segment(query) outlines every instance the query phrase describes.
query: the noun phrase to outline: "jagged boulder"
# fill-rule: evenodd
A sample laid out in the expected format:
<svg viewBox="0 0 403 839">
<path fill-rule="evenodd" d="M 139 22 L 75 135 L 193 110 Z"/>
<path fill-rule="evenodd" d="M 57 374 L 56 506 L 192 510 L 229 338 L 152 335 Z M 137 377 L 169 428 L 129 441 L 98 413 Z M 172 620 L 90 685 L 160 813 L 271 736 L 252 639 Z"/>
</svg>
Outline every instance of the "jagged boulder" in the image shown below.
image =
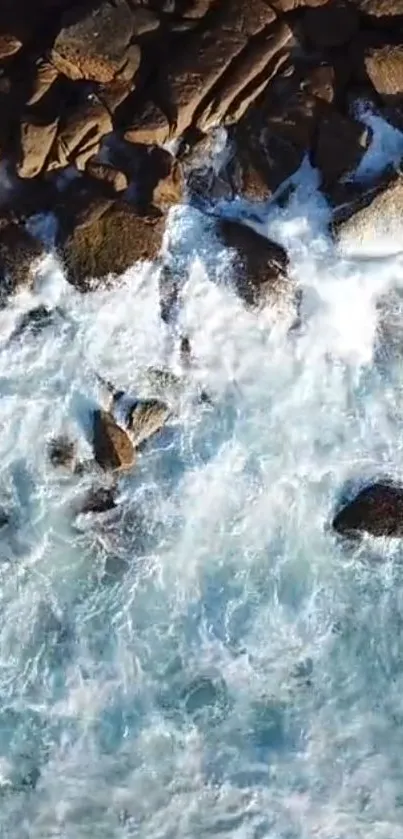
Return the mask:
<svg viewBox="0 0 403 839">
<path fill-rule="evenodd" d="M 343 507 L 333 520 L 333 529 L 338 533 L 345 536 L 367 533 L 376 537 L 386 536 L 391 537 L 403 537 L 403 487 L 387 483 L 379 482 L 362 489 L 355 498 Z"/>
<path fill-rule="evenodd" d="M 126 432 L 115 421 L 111 414 L 102 410 L 95 410 L 93 417 L 93 445 L 95 460 L 102 469 L 106 471 L 116 471 L 130 469 L 135 462 L 135 451 L 132 443 Z"/>
<path fill-rule="evenodd" d="M 288 258 L 284 248 L 280 245 L 258 234 L 251 228 L 236 221 L 225 219 L 220 219 L 217 224 L 217 231 L 220 239 L 225 246 L 233 250 L 235 255 L 234 264 L 234 272 L 236 288 L 243 300 L 249 305 L 255 305 L 260 302 L 272 301 L 283 295 L 288 286 L 287 276 Z"/>
</svg>

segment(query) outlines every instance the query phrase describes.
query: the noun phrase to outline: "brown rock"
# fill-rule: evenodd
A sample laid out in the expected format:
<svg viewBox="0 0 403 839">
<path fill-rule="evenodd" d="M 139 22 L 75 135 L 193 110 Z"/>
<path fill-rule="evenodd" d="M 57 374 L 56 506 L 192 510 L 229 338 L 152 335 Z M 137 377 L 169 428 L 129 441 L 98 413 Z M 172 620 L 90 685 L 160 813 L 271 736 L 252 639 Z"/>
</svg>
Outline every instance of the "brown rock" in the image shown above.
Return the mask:
<svg viewBox="0 0 403 839">
<path fill-rule="evenodd" d="M 0 230 L 0 269 L 6 280 L 5 289 L 11 292 L 18 291 L 24 287 L 31 287 L 34 278 L 35 266 L 44 255 L 45 251 L 43 244 L 28 232 L 23 226 L 13 223 L 9 223 Z"/>
<path fill-rule="evenodd" d="M 106 187 L 110 187 L 113 191 L 118 192 L 124 191 L 127 187 L 128 183 L 126 175 L 109 164 L 103 164 L 90 160 L 86 166 L 86 173 L 91 177 L 103 183 Z"/>
<path fill-rule="evenodd" d="M 381 48 L 368 50 L 365 56 L 365 65 L 366 71 L 375 89 L 379 95 L 387 100 L 390 97 L 401 96 L 403 92 L 403 44 L 399 45 L 386 45 Z"/>
<path fill-rule="evenodd" d="M 22 42 L 15 35 L 9 34 L 0 34 L 0 60 L 8 58 L 16 54 L 20 50 L 22 46 Z"/>
<path fill-rule="evenodd" d="M 343 115 L 330 106 L 324 108 L 319 122 L 317 140 L 312 156 L 312 162 L 321 171 L 323 184 L 325 189 L 333 182 L 355 170 L 369 145 L 372 133 L 368 127 L 354 119 Z"/>
<path fill-rule="evenodd" d="M 312 69 L 307 78 L 306 87 L 310 94 L 323 101 L 330 103 L 332 103 L 335 97 L 336 85 L 336 74 L 333 66 L 328 64 L 318 66 Z"/>
<path fill-rule="evenodd" d="M 75 15 L 76 21 L 71 13 L 66 15 L 62 23 L 62 27 L 54 43 L 52 60 L 60 71 L 72 79 L 85 79 L 105 83 L 111 82 L 127 64 L 127 53 L 134 30 L 131 10 L 125 0 L 114 0 L 113 4 L 104 0 L 97 8 L 89 9 L 86 15 Z M 137 47 L 137 68 L 140 62 L 140 49 Z"/>
<path fill-rule="evenodd" d="M 37 176 L 43 169 L 55 139 L 58 127 L 58 119 L 48 124 L 35 124 L 32 122 L 22 122 L 20 125 L 20 133 L 21 158 L 16 168 L 20 177 L 25 178 L 31 178 Z"/>
<path fill-rule="evenodd" d="M 289 26 L 284 22 L 278 22 L 263 33 L 262 38 L 256 40 L 235 59 L 217 87 L 212 91 L 212 95 L 206 97 L 206 102 L 197 119 L 197 126 L 203 131 L 208 131 L 210 127 L 219 124 L 227 114 L 226 122 L 235 122 L 243 115 L 249 106 L 260 94 L 281 66 L 288 58 L 293 39 L 292 32 Z"/>
<path fill-rule="evenodd" d="M 142 6 L 134 6 L 132 13 L 132 23 L 135 34 L 138 37 L 149 32 L 154 31 L 160 27 L 160 19 L 153 9 Z"/>
<path fill-rule="evenodd" d="M 114 471 L 121 470 L 130 469 L 133 465 L 135 461 L 135 454 L 133 446 L 126 432 L 116 424 L 112 416 L 103 410 L 95 410 L 93 417 L 93 443 L 95 460 L 102 469 Z"/>
<path fill-rule="evenodd" d="M 57 68 L 50 62 L 42 58 L 37 64 L 35 69 L 35 73 L 32 84 L 31 94 L 27 101 L 27 105 L 34 105 L 42 99 L 55 82 L 59 75 Z"/>
<path fill-rule="evenodd" d="M 157 105 L 151 101 L 147 101 L 137 110 L 129 126 L 124 134 L 124 139 L 129 142 L 143 144 L 156 144 L 161 145 L 168 140 L 170 133 L 170 125 L 167 117 Z"/>
<path fill-rule="evenodd" d="M 94 287 L 94 281 L 121 274 L 140 260 L 154 260 L 160 250 L 164 227 L 163 217 L 150 219 L 136 215 L 131 206 L 122 202 L 116 202 L 96 220 L 74 230 L 65 243 L 62 251 L 68 272 L 68 280 L 85 291 Z"/>
<path fill-rule="evenodd" d="M 235 261 L 235 279 L 238 292 L 247 304 L 253 305 L 258 302 L 282 295 L 287 285 L 286 273 L 288 265 L 288 258 L 284 248 L 260 235 L 250 228 L 236 221 L 220 219 L 217 225 L 219 237 L 225 246 L 234 250 L 236 254 Z"/>
<path fill-rule="evenodd" d="M 367 487 L 363 490 L 335 516 L 332 526 L 335 531 L 342 535 L 354 535 L 366 533 L 376 537 L 403 537 L 403 488 L 389 483 L 380 482 Z"/>
<path fill-rule="evenodd" d="M 168 154 L 164 152 L 165 166 L 161 160 L 160 170 L 155 170 L 158 179 L 153 189 L 152 196 L 152 203 L 161 210 L 166 211 L 173 205 L 182 201 L 184 189 L 184 179 L 181 164 Z M 158 150 L 160 153 L 164 150 Z"/>
<path fill-rule="evenodd" d="M 49 446 L 49 458 L 52 465 L 56 468 L 62 468 L 67 470 L 70 472 L 74 472 L 77 460 L 76 444 L 65 435 L 61 435 L 51 440 Z"/>
<path fill-rule="evenodd" d="M 233 0 L 231 4 L 224 3 L 219 6 L 214 16 L 207 15 L 203 27 L 187 38 L 183 48 L 174 54 L 160 75 L 161 89 L 167 92 L 167 98 L 162 110 L 169 116 L 171 138 L 179 137 L 191 124 L 197 109 L 203 110 L 203 102 L 207 103 L 209 95 L 235 59 L 248 44 L 249 39 L 261 32 L 275 19 L 275 14 L 269 4 L 261 0 L 254 0 L 253 4 L 243 0 Z M 150 116 L 151 120 L 150 127 L 156 124 L 156 115 L 151 111 Z M 157 140 L 154 133 L 154 142 L 164 142 L 167 137 Z M 141 115 L 144 128 L 148 126 Z"/>
<path fill-rule="evenodd" d="M 321 48 L 334 47 L 340 46 L 349 42 L 359 27 L 359 17 L 355 8 L 345 0 L 328 0 L 327 4 L 313 8 L 307 9 L 302 20 L 303 32 L 312 44 Z"/>
<path fill-rule="evenodd" d="M 49 155 L 48 170 L 52 170 L 65 167 L 74 163 L 79 170 L 84 170 L 86 164 L 89 159 L 98 153 L 103 137 L 112 131 L 112 120 L 110 114 L 103 104 L 96 99 L 92 99 L 85 104 L 66 113 L 61 120 L 58 132 Z"/>
</svg>

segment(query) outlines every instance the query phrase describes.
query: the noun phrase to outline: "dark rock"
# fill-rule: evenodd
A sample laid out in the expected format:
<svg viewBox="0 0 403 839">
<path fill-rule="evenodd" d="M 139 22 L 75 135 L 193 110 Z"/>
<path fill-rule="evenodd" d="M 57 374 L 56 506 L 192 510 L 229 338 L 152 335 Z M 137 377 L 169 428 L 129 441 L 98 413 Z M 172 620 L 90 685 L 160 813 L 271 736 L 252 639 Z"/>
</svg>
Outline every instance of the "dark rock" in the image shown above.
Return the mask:
<svg viewBox="0 0 403 839">
<path fill-rule="evenodd" d="M 15 35 L 3 33 L 0 36 L 0 60 L 8 58 L 16 54 L 22 47 L 22 42 Z"/>
<path fill-rule="evenodd" d="M 85 497 L 77 512 L 79 514 L 101 514 L 116 508 L 117 504 L 115 496 L 115 487 L 101 487 L 91 489 Z"/>
<path fill-rule="evenodd" d="M 367 487 L 363 490 L 335 516 L 332 527 L 335 531 L 342 535 L 352 535 L 360 533 L 366 533 L 378 537 L 382 536 L 397 537 L 403 536 L 403 488 L 392 484 L 380 482 Z"/>
<path fill-rule="evenodd" d="M 56 468 L 62 468 L 74 473 L 77 460 L 76 444 L 65 435 L 60 435 L 50 441 L 48 449 L 49 459 L 52 465 Z"/>
<path fill-rule="evenodd" d="M 130 469 L 135 464 L 135 452 L 132 443 L 127 434 L 121 427 L 117 425 L 110 413 L 100 410 L 94 411 L 93 422 L 93 443 L 95 460 L 101 468 L 107 471 L 114 471 Z"/>
<path fill-rule="evenodd" d="M 351 173 L 356 169 L 369 145 L 372 133 L 368 127 L 354 119 L 343 115 L 331 106 L 324 105 L 319 122 L 316 143 L 312 155 L 312 162 L 321 171 L 323 184 L 325 188 L 330 184 Z"/>
<path fill-rule="evenodd" d="M 162 218 L 147 218 L 136 215 L 131 206 L 122 202 L 116 202 L 100 215 L 77 228 L 67 237 L 62 250 L 68 273 L 68 280 L 83 290 L 88 290 L 94 286 L 94 280 L 102 280 L 110 276 L 120 275 L 138 261 L 155 259 L 161 247 L 164 226 Z"/>
<path fill-rule="evenodd" d="M 89 160 L 86 166 L 86 173 L 91 177 L 105 185 L 105 187 L 109 188 L 114 192 L 122 192 L 128 187 L 128 181 L 126 175 L 111 165 Z"/>
<path fill-rule="evenodd" d="M 35 267 L 40 258 L 44 257 L 45 251 L 43 244 L 31 234 L 21 225 L 10 223 L 0 230 L 0 270 L 3 275 L 3 288 L 10 292 L 17 291 L 24 287 L 31 287 L 34 277 Z"/>
<path fill-rule="evenodd" d="M 311 147 L 314 140 L 318 119 L 319 107 L 323 104 L 306 89 L 301 88 L 301 79 L 294 73 L 290 78 L 276 80 L 270 87 L 270 91 L 252 108 L 240 122 L 235 132 L 236 156 L 240 172 L 239 177 L 242 194 L 253 199 L 256 193 L 266 198 L 270 197 L 282 183 L 298 169 L 307 151 Z"/>
<path fill-rule="evenodd" d="M 104 0 L 97 8 L 89 9 L 87 14 L 79 16 L 73 12 L 67 13 L 62 23 L 62 27 L 55 41 L 52 56 L 53 62 L 60 71 L 72 79 L 83 79 L 106 83 L 111 82 L 125 67 L 129 59 L 129 49 L 132 63 L 132 76 L 140 64 L 140 48 L 136 45 L 134 51 L 129 45 L 134 32 L 131 10 L 125 0 L 116 0 L 112 3 Z"/>
<path fill-rule="evenodd" d="M 303 31 L 309 41 L 315 46 L 322 48 L 342 46 L 350 41 L 359 27 L 359 17 L 354 6 L 344 0 L 329 0 L 324 5 L 313 8 L 307 9 L 302 20 Z"/>
<path fill-rule="evenodd" d="M 54 318 L 54 312 L 43 305 L 42 305 L 30 310 L 23 315 L 19 321 L 10 338 L 10 340 L 14 340 L 28 331 L 35 335 L 40 333 L 41 331 L 52 323 Z"/>
<path fill-rule="evenodd" d="M 218 235 L 225 246 L 235 250 L 235 279 L 237 291 L 247 304 L 253 305 L 257 303 L 275 299 L 283 295 L 288 283 L 286 273 L 288 265 L 288 258 L 284 248 L 260 235 L 250 228 L 236 221 L 221 219 L 217 225 Z"/>
</svg>

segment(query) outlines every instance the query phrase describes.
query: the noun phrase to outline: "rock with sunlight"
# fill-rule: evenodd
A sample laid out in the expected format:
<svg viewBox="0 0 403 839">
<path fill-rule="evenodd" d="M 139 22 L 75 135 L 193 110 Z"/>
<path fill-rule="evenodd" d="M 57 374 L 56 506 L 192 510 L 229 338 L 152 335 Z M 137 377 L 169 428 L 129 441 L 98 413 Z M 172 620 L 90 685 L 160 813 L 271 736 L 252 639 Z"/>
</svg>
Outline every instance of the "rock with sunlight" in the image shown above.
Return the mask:
<svg viewBox="0 0 403 839">
<path fill-rule="evenodd" d="M 366 533 L 375 537 L 403 537 L 403 487 L 388 483 L 379 482 L 369 486 L 360 491 L 356 497 L 342 508 L 333 521 L 333 527 L 336 532 L 344 536 L 348 536 Z"/>
<path fill-rule="evenodd" d="M 93 445 L 95 460 L 102 469 L 106 471 L 116 471 L 129 469 L 135 464 L 135 452 L 133 444 L 125 430 L 119 426 L 108 412 L 101 410 L 95 410 L 93 417 Z"/>
<path fill-rule="evenodd" d="M 122 202 L 106 208 L 101 216 L 82 226 L 76 228 L 67 239 L 62 249 L 70 283 L 82 290 L 91 290 L 95 285 L 111 276 L 115 277 L 130 268 L 138 261 L 151 261 L 155 259 L 161 247 L 164 226 L 162 217 L 148 218 L 137 215 L 129 205 Z"/>
<path fill-rule="evenodd" d="M 391 235 L 398 246 L 403 230 L 403 178 L 391 172 L 372 186 L 368 185 L 367 189 L 356 192 L 356 196 L 342 205 L 336 216 L 334 224 L 334 231 L 337 242 L 342 249 L 350 250 L 359 249 L 370 252 L 381 241 L 383 237 Z M 336 218 L 340 214 L 340 221 Z"/>
</svg>

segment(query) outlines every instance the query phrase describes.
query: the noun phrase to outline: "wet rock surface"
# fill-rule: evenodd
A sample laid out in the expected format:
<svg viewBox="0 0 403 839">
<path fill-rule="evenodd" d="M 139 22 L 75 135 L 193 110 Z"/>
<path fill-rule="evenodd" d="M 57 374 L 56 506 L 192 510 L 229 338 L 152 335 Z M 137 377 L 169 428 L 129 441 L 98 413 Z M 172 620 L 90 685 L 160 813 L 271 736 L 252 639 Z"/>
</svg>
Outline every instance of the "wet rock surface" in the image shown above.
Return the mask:
<svg viewBox="0 0 403 839">
<path fill-rule="evenodd" d="M 333 529 L 339 534 L 348 536 L 366 533 L 376 537 L 403 537 L 403 487 L 388 483 L 379 482 L 369 486 L 360 491 L 356 497 L 340 510 L 333 520 Z"/>
<path fill-rule="evenodd" d="M 126 431 L 117 424 L 111 414 L 102 410 L 95 410 L 93 417 L 93 442 L 94 456 L 96 461 L 101 468 L 106 471 L 116 471 L 130 469 L 135 462 L 135 453 L 133 445 Z"/>
<path fill-rule="evenodd" d="M 272 200 L 308 157 L 318 170 L 322 191 L 340 209 L 336 197 L 348 184 L 371 143 L 372 132 L 357 116 L 356 99 L 363 96 L 375 103 L 393 124 L 402 125 L 403 68 L 403 8 L 398 0 L 258 0 L 252 4 L 241 0 L 205 0 L 171 3 L 139 3 L 134 0 L 76 0 L 40 0 L 34 7 L 25 0 L 6 1 L 0 11 L 0 99 L 3 117 L 0 129 L 0 155 L 15 186 L 16 217 L 6 236 L 14 236 L 29 213 L 55 210 L 59 223 L 57 246 L 67 266 L 69 281 L 84 291 L 93 287 L 89 280 L 116 276 L 139 260 L 155 259 L 161 248 L 166 214 L 179 202 L 190 200 L 203 207 L 240 196 L 253 204 Z M 284 273 L 284 259 L 274 254 L 266 260 L 261 242 L 252 261 L 250 244 L 240 244 L 240 262 L 247 263 L 248 286 L 261 289 Z M 220 125 L 228 131 L 227 152 L 218 165 L 202 155 L 196 169 L 191 165 L 192 153 L 204 145 L 207 155 L 211 136 Z M 14 260 L 24 266 L 8 271 L 14 288 L 30 277 L 25 243 Z M 13 249 L 0 241 L 0 262 L 5 263 Z M 29 201 L 23 210 L 22 184 L 28 185 Z M 362 194 L 369 192 L 369 184 L 361 184 Z"/>
</svg>

